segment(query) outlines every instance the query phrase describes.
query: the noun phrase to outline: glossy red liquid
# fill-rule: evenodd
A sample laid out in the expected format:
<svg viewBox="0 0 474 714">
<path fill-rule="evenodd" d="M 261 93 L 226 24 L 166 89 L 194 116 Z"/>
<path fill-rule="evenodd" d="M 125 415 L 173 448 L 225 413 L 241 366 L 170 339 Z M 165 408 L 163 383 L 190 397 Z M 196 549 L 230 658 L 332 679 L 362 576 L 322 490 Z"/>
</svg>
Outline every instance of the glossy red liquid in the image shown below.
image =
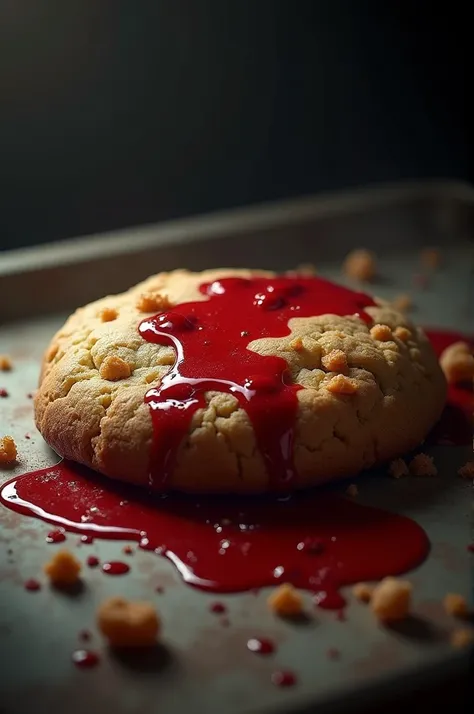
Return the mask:
<svg viewBox="0 0 474 714">
<path fill-rule="evenodd" d="M 316 593 L 319 606 L 340 609 L 344 603 L 338 592 L 341 586 L 403 573 L 419 564 L 428 552 L 428 541 L 424 531 L 410 519 L 375 508 L 363 506 L 323 488 L 281 499 L 276 496 L 245 498 L 199 498 L 174 495 L 166 497 L 112 482 L 74 464 L 63 461 L 56 467 L 24 475 L 7 483 L 0 492 L 2 502 L 20 513 L 38 516 L 67 530 L 94 536 L 139 542 L 145 536 L 158 552 L 171 560 L 187 583 L 210 592 L 236 592 L 288 581 Z M 308 539 L 322 544 L 316 549 L 298 549 L 298 545 Z M 80 517 L 88 514 L 91 519 L 84 522 Z"/>
<path fill-rule="evenodd" d="M 55 530 L 49 532 L 47 536 L 46 537 L 46 542 L 48 543 L 55 544 L 63 542 L 66 540 L 66 536 L 64 532 L 63 531 L 59 529 L 55 529 Z"/>
<path fill-rule="evenodd" d="M 274 642 L 272 640 L 265 638 L 251 638 L 247 643 L 247 648 L 251 651 L 258 654 L 266 655 L 274 653 L 276 649 Z"/>
<path fill-rule="evenodd" d="M 32 592 L 36 592 L 40 590 L 41 588 L 41 583 L 37 580 L 33 578 L 31 578 L 24 582 L 24 588 L 28 591 Z"/>
<path fill-rule="evenodd" d="M 371 320 L 363 309 L 375 304 L 370 297 L 319 278 L 260 278 L 246 279 L 232 277 L 199 287 L 208 299 L 179 305 L 142 323 L 138 331 L 146 341 L 173 346 L 176 352 L 176 363 L 158 386 L 149 390 L 146 397 L 152 413 L 155 440 L 149 483 L 158 489 L 165 486 L 173 470 L 177 450 L 187 432 L 193 413 L 205 405 L 205 392 L 211 390 L 232 393 L 246 411 L 253 425 L 258 445 L 274 489 L 289 487 L 294 476 L 293 455 L 294 426 L 297 407 L 296 393 L 301 387 L 291 383 L 285 359 L 274 356 L 262 356 L 246 348 L 250 341 L 266 337 L 281 337 L 289 334 L 288 321 L 296 317 L 308 317 L 327 313 L 341 315 L 358 315 L 367 322 Z"/>
<path fill-rule="evenodd" d="M 213 614 L 223 614 L 225 613 L 227 609 L 224 603 L 220 602 L 215 602 L 210 604 L 209 609 Z"/>
<path fill-rule="evenodd" d="M 73 652 L 72 656 L 72 660 L 75 665 L 80 668 L 93 668 L 99 663 L 100 659 L 98 654 L 92 651 L 80 649 Z"/>
<path fill-rule="evenodd" d="M 89 567 L 94 568 L 98 566 L 100 561 L 98 557 L 93 555 L 89 555 L 86 561 L 86 562 Z"/>
<path fill-rule="evenodd" d="M 294 686 L 297 682 L 297 677 L 293 672 L 289 671 L 277 671 L 272 674 L 271 678 L 273 683 L 277 686 L 281 687 L 285 687 Z"/>
<path fill-rule="evenodd" d="M 130 566 L 124 562 L 118 561 L 110 561 L 112 562 L 107 562 L 102 565 L 102 570 L 105 574 L 110 575 L 123 575 L 129 572 Z"/>
</svg>

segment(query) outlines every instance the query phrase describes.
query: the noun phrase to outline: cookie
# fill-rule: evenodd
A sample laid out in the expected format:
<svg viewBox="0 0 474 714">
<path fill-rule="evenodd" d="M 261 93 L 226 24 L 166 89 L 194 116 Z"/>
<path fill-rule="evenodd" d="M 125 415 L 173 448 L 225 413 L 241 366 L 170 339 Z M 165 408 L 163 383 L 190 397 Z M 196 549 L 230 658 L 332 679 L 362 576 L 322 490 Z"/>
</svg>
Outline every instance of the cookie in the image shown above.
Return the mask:
<svg viewBox="0 0 474 714">
<path fill-rule="evenodd" d="M 182 270 L 155 275 L 123 294 L 102 299 L 77 310 L 54 337 L 45 354 L 35 404 L 36 425 L 45 439 L 61 456 L 86 465 L 111 478 L 160 489 L 215 493 L 251 493 L 298 489 L 349 476 L 399 456 L 418 445 L 441 414 L 446 395 L 446 382 L 433 350 L 423 331 L 391 306 L 315 277 L 279 278 L 267 271 L 221 270 L 193 273 Z"/>
</svg>

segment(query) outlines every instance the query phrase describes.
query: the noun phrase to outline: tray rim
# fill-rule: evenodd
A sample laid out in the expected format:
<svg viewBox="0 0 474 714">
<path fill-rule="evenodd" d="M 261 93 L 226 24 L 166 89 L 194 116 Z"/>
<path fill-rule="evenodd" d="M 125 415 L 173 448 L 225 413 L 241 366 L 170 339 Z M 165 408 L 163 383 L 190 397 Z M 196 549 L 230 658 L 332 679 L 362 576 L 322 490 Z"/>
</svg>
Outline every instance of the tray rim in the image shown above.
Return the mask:
<svg viewBox="0 0 474 714">
<path fill-rule="evenodd" d="M 307 195 L 294 199 L 267 202 L 161 222 L 127 227 L 116 230 L 80 236 L 29 247 L 24 247 L 0 252 L 0 277 L 66 265 L 88 262 L 110 256 L 112 251 L 114 256 L 139 253 L 149 249 L 180 243 L 192 243 L 199 240 L 225 238 L 229 233 L 240 234 L 257 229 L 262 230 L 285 226 L 295 226 L 306 221 L 344 215 L 416 201 L 456 201 L 465 205 L 474 205 L 474 185 L 462 181 L 434 179 L 430 181 L 406 181 L 369 186 L 343 191 Z"/>
</svg>

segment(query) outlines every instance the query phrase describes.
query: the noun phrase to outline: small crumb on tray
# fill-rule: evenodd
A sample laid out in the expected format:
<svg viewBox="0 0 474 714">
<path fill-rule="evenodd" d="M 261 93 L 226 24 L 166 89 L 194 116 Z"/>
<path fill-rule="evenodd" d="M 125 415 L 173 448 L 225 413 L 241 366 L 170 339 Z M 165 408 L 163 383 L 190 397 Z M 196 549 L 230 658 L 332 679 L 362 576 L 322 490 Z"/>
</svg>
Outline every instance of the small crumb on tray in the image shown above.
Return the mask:
<svg viewBox="0 0 474 714">
<path fill-rule="evenodd" d="M 8 355 L 0 354 L 0 371 L 9 371 L 13 368 L 13 363 L 11 359 Z"/>
<path fill-rule="evenodd" d="M 441 367 L 449 384 L 472 384 L 474 377 L 474 355 L 471 348 L 466 342 L 458 341 L 447 347 L 442 353 L 439 360 Z"/>
<path fill-rule="evenodd" d="M 474 461 L 468 461 L 459 469 L 457 473 L 461 478 L 468 479 L 474 479 Z"/>
<path fill-rule="evenodd" d="M 412 586 L 410 582 L 391 577 L 387 577 L 374 587 L 370 603 L 371 609 L 377 618 L 382 622 L 390 622 L 404 619 L 409 615 L 411 603 Z"/>
<path fill-rule="evenodd" d="M 445 610 L 447 614 L 460 618 L 464 618 L 468 616 L 469 611 L 467 602 L 465 598 L 461 595 L 453 593 L 448 593 L 445 597 L 443 601 L 443 605 Z"/>
<path fill-rule="evenodd" d="M 442 259 L 441 253 L 438 249 L 434 248 L 426 248 L 421 251 L 420 256 L 420 261 L 423 267 L 431 269 L 437 269 L 441 265 Z"/>
<path fill-rule="evenodd" d="M 311 263 L 302 263 L 296 267 L 296 274 L 302 277 L 313 277 L 317 272 L 315 265 Z"/>
<path fill-rule="evenodd" d="M 402 458 L 398 458 L 390 462 L 389 467 L 389 475 L 394 478 L 397 479 L 408 476 L 409 472 L 408 466 Z"/>
<path fill-rule="evenodd" d="M 82 567 L 80 561 L 77 560 L 74 555 L 67 550 L 59 550 L 53 557 L 44 567 L 44 572 L 49 578 L 52 584 L 58 587 L 73 585 L 79 581 L 80 572 Z"/>
<path fill-rule="evenodd" d="M 455 629 L 451 636 L 451 644 L 454 648 L 459 649 L 467 648 L 474 643 L 474 630 L 465 628 Z"/>
<path fill-rule="evenodd" d="M 357 249 L 350 252 L 346 257 L 343 264 L 343 272 L 349 277 L 362 282 L 369 282 L 373 280 L 377 272 L 377 265 L 376 258 L 374 253 L 365 249 Z"/>
<path fill-rule="evenodd" d="M 362 602 L 367 603 L 371 600 L 374 587 L 364 583 L 358 583 L 352 587 L 352 593 L 356 599 Z"/>
<path fill-rule="evenodd" d="M 11 464 L 16 461 L 17 457 L 17 449 L 16 444 L 13 437 L 6 435 L 0 439 L 0 464 Z"/>
<path fill-rule="evenodd" d="M 420 453 L 415 456 L 412 460 L 409 465 L 409 470 L 411 475 L 416 476 L 436 476 L 438 472 L 432 457 L 424 453 Z"/>
<path fill-rule="evenodd" d="M 149 647 L 155 645 L 161 628 L 161 622 L 153 603 L 128 600 L 122 597 L 113 597 L 102 602 L 97 611 L 97 623 L 100 631 L 108 641 L 111 646 L 120 648 L 135 647 Z"/>
<path fill-rule="evenodd" d="M 303 614 L 303 601 L 301 596 L 295 588 L 290 584 L 281 584 L 268 598 L 267 603 L 271 611 L 281 617 L 294 617 Z"/>
</svg>

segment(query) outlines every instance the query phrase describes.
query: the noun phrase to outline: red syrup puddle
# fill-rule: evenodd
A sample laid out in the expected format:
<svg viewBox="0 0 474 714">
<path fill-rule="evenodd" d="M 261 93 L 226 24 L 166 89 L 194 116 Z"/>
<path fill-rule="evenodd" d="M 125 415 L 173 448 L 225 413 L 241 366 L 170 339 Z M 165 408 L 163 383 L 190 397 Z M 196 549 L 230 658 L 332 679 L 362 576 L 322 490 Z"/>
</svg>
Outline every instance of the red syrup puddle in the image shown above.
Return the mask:
<svg viewBox="0 0 474 714">
<path fill-rule="evenodd" d="M 295 674 L 290 671 L 284 670 L 274 672 L 271 677 L 272 682 L 277 686 L 282 687 L 287 687 L 294 686 L 297 682 L 297 678 Z"/>
<path fill-rule="evenodd" d="M 124 562 L 118 561 L 111 561 L 103 564 L 102 567 L 102 571 L 106 574 L 115 576 L 119 575 L 123 575 L 129 572 L 130 566 Z"/>
<path fill-rule="evenodd" d="M 150 547 L 173 562 L 185 582 L 200 589 L 217 593 L 239 592 L 286 582 L 315 593 L 319 606 L 339 610 L 345 603 L 338 591 L 342 586 L 404 573 L 420 564 L 428 554 L 429 544 L 425 531 L 409 518 L 375 508 L 361 505 L 332 492 L 330 488 L 321 488 L 280 499 L 275 495 L 241 498 L 195 497 L 176 495 L 165 496 L 110 481 L 78 465 L 64 461 L 54 467 L 26 474 L 7 483 L 0 493 L 1 503 L 18 512 L 38 517 L 66 530 L 98 537 L 139 542 L 146 536 Z M 315 549 L 298 549 L 299 544 L 312 541 L 322 543 Z M 228 541 L 228 547 L 222 548 L 222 540 Z"/>
<path fill-rule="evenodd" d="M 46 542 L 51 544 L 55 544 L 63 542 L 66 540 L 66 536 L 64 532 L 63 531 L 59 529 L 55 529 L 55 530 L 49 532 L 47 536 L 46 537 Z"/>
<path fill-rule="evenodd" d="M 150 389 L 144 398 L 151 408 L 154 431 L 154 442 L 150 470 L 150 483 L 154 488 L 163 489 L 172 474 L 178 449 L 188 431 L 193 412 L 206 406 L 205 393 L 212 390 L 234 394 L 252 422 L 258 446 L 274 490 L 288 489 L 295 477 L 293 461 L 294 426 L 298 403 L 296 393 L 302 387 L 292 383 L 285 359 L 275 356 L 263 356 L 246 348 L 250 341 L 267 337 L 276 338 L 290 334 L 288 320 L 326 314 L 357 315 L 366 322 L 373 322 L 363 309 L 375 304 L 370 297 L 319 278 L 258 278 L 248 279 L 232 277 L 201 285 L 199 289 L 208 299 L 181 304 L 142 322 L 139 327 L 140 335 L 149 342 L 172 346 L 177 354 L 175 364 L 158 386 Z"/>
<path fill-rule="evenodd" d="M 24 582 L 24 588 L 28 591 L 32 592 L 36 592 L 40 590 L 41 588 L 41 583 L 37 580 L 33 578 L 31 578 Z"/>
<path fill-rule="evenodd" d="M 247 648 L 252 652 L 263 655 L 268 655 L 274 653 L 276 649 L 276 647 L 273 641 L 269 639 L 265 638 L 250 638 L 247 643 Z"/>
<path fill-rule="evenodd" d="M 210 604 L 209 609 L 211 613 L 216 614 L 223 614 L 227 611 L 226 605 L 220 602 L 215 602 Z"/>
<path fill-rule="evenodd" d="M 471 446 L 473 438 L 474 390 L 468 386 L 449 385 L 446 406 L 440 419 L 426 439 L 426 443 L 433 445 L 437 444 Z M 455 342 L 464 341 L 474 347 L 474 338 L 454 331 L 439 330 L 428 328 L 426 332 L 439 358 L 444 349 Z"/>
<path fill-rule="evenodd" d="M 92 651 L 80 649 L 73 652 L 72 656 L 72 660 L 75 665 L 79 668 L 92 668 L 98 665 L 100 659 L 98 654 Z"/>
</svg>

